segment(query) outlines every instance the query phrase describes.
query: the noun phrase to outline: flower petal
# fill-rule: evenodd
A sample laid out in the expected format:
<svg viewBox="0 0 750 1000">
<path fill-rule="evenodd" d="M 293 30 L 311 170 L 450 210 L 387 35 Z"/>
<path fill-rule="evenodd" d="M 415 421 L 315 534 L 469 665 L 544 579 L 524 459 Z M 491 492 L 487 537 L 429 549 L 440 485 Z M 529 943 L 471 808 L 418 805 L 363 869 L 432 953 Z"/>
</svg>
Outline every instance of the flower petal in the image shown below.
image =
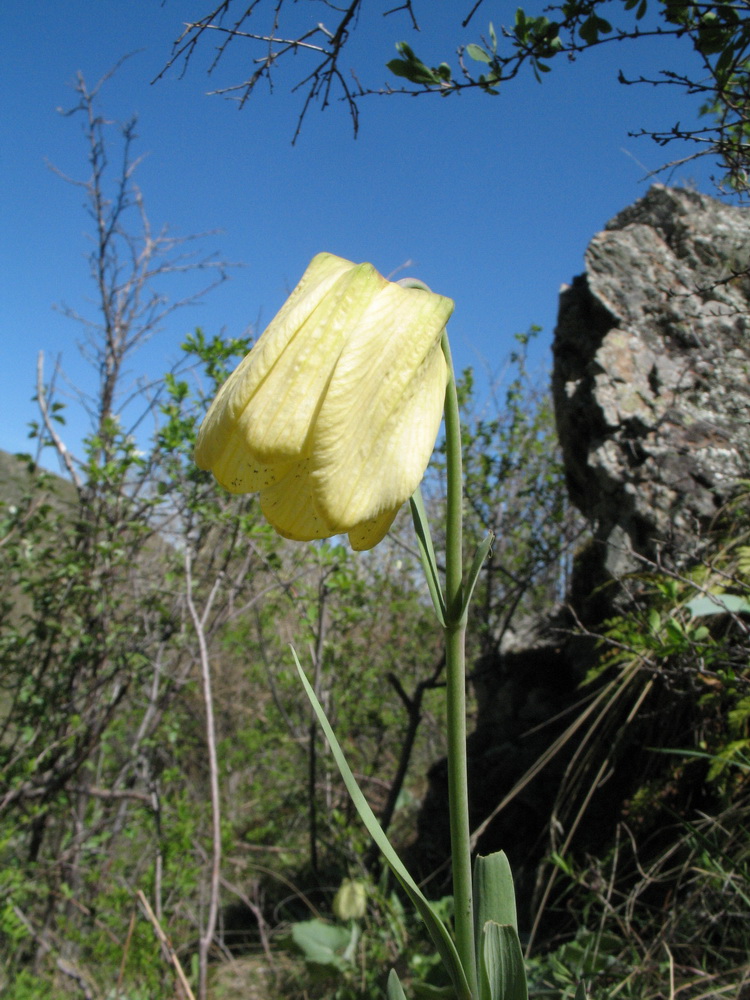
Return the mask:
<svg viewBox="0 0 750 1000">
<path fill-rule="evenodd" d="M 325 296 L 299 325 L 278 355 L 262 380 L 248 397 L 244 410 L 238 418 L 237 426 L 256 455 L 268 462 L 288 459 L 302 453 L 342 350 L 345 346 L 351 329 L 357 325 L 363 312 L 367 307 L 372 286 L 371 266 L 359 265 L 341 275 Z"/>
<path fill-rule="evenodd" d="M 223 385 L 202 424 L 194 454 L 199 467 L 212 469 L 221 483 L 236 492 L 258 491 L 276 483 L 287 474 L 290 461 L 302 454 L 333 371 L 352 327 L 356 326 L 376 287 L 384 281 L 369 264 L 355 265 L 329 254 L 319 254 L 314 258 L 297 287 L 251 351 Z"/>
<path fill-rule="evenodd" d="M 202 423 L 195 448 L 195 462 L 203 469 L 223 469 L 217 478 L 225 487 L 229 481 L 237 482 L 236 491 L 247 492 L 258 490 L 269 484 L 270 466 L 274 466 L 278 456 L 272 455 L 270 461 L 261 457 L 253 448 L 250 438 L 251 428 L 245 415 L 249 404 L 297 333 L 341 278 L 356 266 L 331 254 L 319 254 L 311 262 L 300 281 L 253 348 L 221 387 Z M 271 481 L 276 481 L 284 472 L 283 468 L 279 473 L 270 475 Z M 307 435 L 310 417 L 308 413 L 303 438 Z M 318 402 L 313 400 L 313 411 Z"/>
<path fill-rule="evenodd" d="M 379 543 L 388 532 L 401 506 L 400 504 L 395 509 L 387 511 L 375 518 L 361 523 L 349 531 L 349 539 L 353 550 L 358 551 L 369 550 Z"/>
<path fill-rule="evenodd" d="M 261 491 L 260 496 L 261 509 L 265 517 L 278 533 L 283 537 L 298 541 L 308 541 L 329 537 L 336 533 L 320 515 L 314 501 L 310 476 L 310 459 L 306 458 L 295 463 L 291 471 L 281 480 L 269 488 Z"/>
<path fill-rule="evenodd" d="M 248 449 L 245 441 L 241 434 L 235 431 L 228 436 L 223 449 L 211 468 L 214 477 L 229 492 L 238 494 L 252 492 L 269 487 L 287 475 L 294 465 L 294 461 L 278 462 L 267 464 L 259 461 Z"/>
<path fill-rule="evenodd" d="M 345 531 L 397 508 L 415 492 L 429 461 L 442 416 L 448 370 L 440 346 L 440 337 L 454 306 L 451 300 L 435 294 L 387 283 L 350 335 L 335 370 L 316 422 L 312 446 L 314 495 L 321 514 L 335 529 Z"/>
</svg>

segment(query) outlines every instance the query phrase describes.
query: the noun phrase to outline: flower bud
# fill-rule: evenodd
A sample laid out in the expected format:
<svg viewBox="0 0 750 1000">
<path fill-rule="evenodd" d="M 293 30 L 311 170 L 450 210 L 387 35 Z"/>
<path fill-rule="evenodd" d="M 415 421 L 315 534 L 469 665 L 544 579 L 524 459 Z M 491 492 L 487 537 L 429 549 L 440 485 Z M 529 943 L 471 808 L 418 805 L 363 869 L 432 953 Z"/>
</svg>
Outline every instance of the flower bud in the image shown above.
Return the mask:
<svg viewBox="0 0 750 1000">
<path fill-rule="evenodd" d="M 341 921 L 357 920 L 363 918 L 366 912 L 367 900 L 367 894 L 365 884 L 361 881 L 347 878 L 343 880 L 334 898 L 332 906 L 334 915 Z"/>
</svg>

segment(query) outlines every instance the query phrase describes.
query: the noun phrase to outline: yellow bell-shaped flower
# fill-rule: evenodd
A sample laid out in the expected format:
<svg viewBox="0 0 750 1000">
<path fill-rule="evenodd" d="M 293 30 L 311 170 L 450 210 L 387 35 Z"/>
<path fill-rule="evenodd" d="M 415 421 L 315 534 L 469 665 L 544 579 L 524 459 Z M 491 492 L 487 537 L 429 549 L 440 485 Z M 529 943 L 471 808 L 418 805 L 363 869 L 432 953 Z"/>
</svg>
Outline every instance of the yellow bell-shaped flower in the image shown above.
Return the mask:
<svg viewBox="0 0 750 1000">
<path fill-rule="evenodd" d="M 414 493 L 428 464 L 440 425 L 448 373 L 439 341 L 454 305 L 451 299 L 421 289 L 404 287 L 386 280 L 369 264 L 358 265 L 324 252 L 313 259 L 298 285 L 252 349 L 220 389 L 200 428 L 195 451 L 197 466 L 212 471 L 219 483 L 233 493 L 259 492 L 262 512 L 283 537 L 306 541 L 348 532 L 353 549 L 370 549 L 385 536 L 402 504 Z"/>
<path fill-rule="evenodd" d="M 360 880 L 345 878 L 336 893 L 332 905 L 333 913 L 340 921 L 359 920 L 365 916 L 367 909 L 367 892 L 366 885 Z"/>
</svg>

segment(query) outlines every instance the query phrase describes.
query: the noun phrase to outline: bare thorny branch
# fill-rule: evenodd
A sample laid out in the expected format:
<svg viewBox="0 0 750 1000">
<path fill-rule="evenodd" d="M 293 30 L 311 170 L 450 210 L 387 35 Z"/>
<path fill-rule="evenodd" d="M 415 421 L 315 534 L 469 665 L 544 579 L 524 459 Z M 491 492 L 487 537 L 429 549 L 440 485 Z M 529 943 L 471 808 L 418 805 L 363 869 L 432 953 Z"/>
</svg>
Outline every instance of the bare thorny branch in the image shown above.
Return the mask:
<svg viewBox="0 0 750 1000">
<path fill-rule="evenodd" d="M 98 372 L 98 388 L 93 397 L 76 390 L 90 415 L 94 430 L 106 441 L 108 423 L 142 392 L 142 386 L 123 392 L 124 365 L 131 354 L 162 329 L 167 318 L 177 310 L 201 300 L 206 293 L 227 279 L 228 262 L 186 249 L 187 245 L 205 239 L 207 232 L 184 237 L 171 235 L 165 227 L 154 233 L 144 206 L 143 198 L 133 176 L 143 157 L 134 157 L 131 149 L 136 138 L 136 118 L 118 124 L 103 116 L 97 107 L 100 90 L 121 65 L 122 61 L 91 88 L 79 72 L 75 87 L 77 102 L 67 110 L 59 110 L 65 116 L 84 115 L 90 174 L 85 180 L 72 179 L 53 166 L 53 170 L 67 182 L 85 191 L 87 210 L 93 224 L 89 257 L 89 272 L 97 292 L 97 317 L 89 318 L 68 305 L 59 306 L 61 313 L 81 324 L 86 334 L 78 346 L 83 356 Z M 209 283 L 175 302 L 153 285 L 156 281 L 197 271 L 212 273 Z M 112 163 L 112 143 L 107 134 L 110 126 L 116 127 L 120 133 L 119 162 Z M 70 474 L 70 460 L 52 437 L 63 462 Z"/>
<path fill-rule="evenodd" d="M 340 68 L 341 57 L 364 5 L 364 0 L 353 0 L 341 7 L 330 0 L 319 0 L 323 5 L 335 14 L 335 24 L 330 28 L 321 21 L 300 30 L 296 37 L 285 37 L 278 33 L 285 0 L 273 0 L 271 27 L 256 32 L 245 30 L 244 26 L 261 5 L 261 0 L 253 0 L 231 26 L 224 23 L 233 0 L 222 0 L 213 10 L 196 21 L 187 23 L 180 37 L 175 41 L 170 59 L 156 79 L 160 79 L 171 68 L 181 61 L 184 75 L 201 39 L 210 32 L 217 32 L 222 39 L 207 72 L 213 74 L 232 40 L 239 38 L 261 44 L 261 55 L 252 58 L 253 72 L 240 83 L 214 90 L 214 94 L 235 95 L 240 107 L 244 106 L 260 81 L 264 79 L 273 90 L 272 71 L 277 70 L 280 61 L 290 55 L 310 55 L 314 61 L 312 67 L 292 88 L 293 92 L 300 91 L 305 95 L 292 141 L 296 143 L 306 114 L 313 102 L 320 101 L 321 109 L 328 107 L 333 99 L 345 101 L 356 137 L 359 126 L 359 111 L 357 100 L 366 93 L 351 73 L 351 78 Z M 413 9 L 413 0 L 406 0 L 399 5 L 383 11 L 384 16 L 403 11 L 407 14 L 414 29 L 419 28 Z"/>
<path fill-rule="evenodd" d="M 430 93 L 445 95 L 478 89 L 494 95 L 528 65 L 538 79 L 550 69 L 548 62 L 556 53 L 573 60 L 592 47 L 647 38 L 685 39 L 701 55 L 703 73 L 688 77 L 665 70 L 656 78 L 620 79 L 620 83 L 677 84 L 687 96 L 704 95 L 714 123 L 706 129 L 679 128 L 633 133 L 648 136 L 661 145 L 680 140 L 700 144 L 690 156 L 665 164 L 659 172 L 708 153 L 727 167 L 726 183 L 743 192 L 747 188 L 748 66 L 749 32 L 741 26 L 747 16 L 748 0 L 720 5 L 696 0 L 671 7 L 655 4 L 660 22 L 642 20 L 648 0 L 624 7 L 630 19 L 619 25 L 604 20 L 613 13 L 602 0 L 577 0 L 544 6 L 544 17 L 522 15 L 512 27 L 490 28 L 491 39 L 457 47 L 458 73 L 454 76 L 447 62 L 432 69 L 399 42 L 402 58 L 387 64 L 401 81 L 373 87 L 360 82 L 355 70 L 342 69 L 343 52 L 365 8 L 364 0 L 352 0 L 339 4 L 331 0 L 309 0 L 306 5 L 276 0 L 253 0 L 233 22 L 229 22 L 235 0 L 223 0 L 206 15 L 187 23 L 158 79 L 179 62 L 184 74 L 201 40 L 215 32 L 221 38 L 207 72 L 214 73 L 234 38 L 253 44 L 252 70 L 243 81 L 218 88 L 212 93 L 235 96 L 242 108 L 262 79 L 273 90 L 273 75 L 294 56 L 302 58 L 305 68 L 290 90 L 304 95 L 292 142 L 299 137 L 305 116 L 314 102 L 326 109 L 334 99 L 346 104 L 355 137 L 359 128 L 359 99 L 372 95 L 418 96 Z M 413 0 L 390 5 L 382 2 L 380 15 L 405 14 L 410 30 L 420 31 Z M 330 27 L 321 21 L 311 23 L 313 2 L 327 9 L 334 19 Z M 469 26 L 484 0 L 467 1 L 468 11 L 460 24 L 461 30 Z M 719 43 L 706 35 L 712 31 L 724 32 Z M 253 27 L 265 14 L 266 24 Z"/>
<path fill-rule="evenodd" d="M 394 87 L 388 84 L 377 88 L 363 87 L 351 70 L 353 85 L 349 84 L 340 67 L 342 54 L 364 6 L 364 0 L 354 0 L 342 7 L 329 0 L 316 0 L 341 17 L 331 30 L 322 21 L 292 37 L 277 35 L 285 0 L 273 0 L 271 6 L 274 13 L 270 29 L 253 32 L 243 28 L 253 14 L 260 14 L 263 0 L 253 0 L 232 25 L 224 23 L 235 0 L 223 0 L 213 10 L 196 21 L 188 22 L 174 44 L 170 58 L 156 79 L 161 79 L 175 64 L 182 63 L 181 76 L 185 74 L 197 48 L 208 32 L 218 32 L 222 37 L 207 71 L 210 75 L 216 70 L 231 41 L 238 38 L 264 44 L 265 53 L 252 59 L 254 70 L 243 82 L 213 90 L 212 94 L 237 94 L 240 107 L 244 106 L 260 80 L 265 79 L 273 90 L 272 72 L 288 54 L 314 53 L 320 58 L 312 70 L 292 87 L 293 93 L 308 85 L 293 140 L 299 136 L 305 114 L 314 100 L 321 100 L 321 109 L 329 106 L 335 84 L 342 88 L 338 99 L 346 102 L 356 136 L 359 125 L 358 98 L 377 94 L 417 96 L 435 92 L 431 84 Z M 509 57 L 501 57 L 502 73 L 498 82 L 506 82 L 516 77 L 526 62 L 534 57 L 533 47 L 520 45 Z M 451 81 L 443 93 L 481 88 L 482 84 L 472 76 L 463 61 L 464 46 L 459 46 L 458 53 L 464 79 Z M 383 17 L 402 12 L 407 14 L 411 30 L 420 31 L 412 0 L 382 10 Z M 652 31 L 635 30 L 634 37 L 683 34 L 685 29 L 666 30 L 660 28 Z M 467 28 L 483 1 L 476 0 L 461 22 L 461 28 Z M 567 50 L 573 56 L 591 45 L 572 41 Z M 628 38 L 627 32 L 618 32 L 614 36 L 597 40 L 596 45 Z M 573 28 L 576 22 L 572 16 L 561 28 Z M 505 38 L 513 38 L 511 31 L 501 29 Z"/>
<path fill-rule="evenodd" d="M 80 495 L 83 485 L 72 456 L 56 429 L 53 422 L 53 415 L 50 411 L 50 407 L 48 403 L 48 392 L 44 380 L 44 355 L 41 350 L 38 355 L 37 366 L 37 402 L 46 432 L 53 443 L 58 455 Z"/>
</svg>

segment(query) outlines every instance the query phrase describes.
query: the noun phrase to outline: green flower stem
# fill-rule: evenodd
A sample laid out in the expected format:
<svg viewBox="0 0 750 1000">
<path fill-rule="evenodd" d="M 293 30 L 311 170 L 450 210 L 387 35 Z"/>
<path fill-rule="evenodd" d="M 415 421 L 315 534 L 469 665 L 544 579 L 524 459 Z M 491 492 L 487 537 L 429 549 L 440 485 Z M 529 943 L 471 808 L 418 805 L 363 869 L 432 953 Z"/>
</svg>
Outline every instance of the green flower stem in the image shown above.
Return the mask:
<svg viewBox="0 0 750 1000">
<path fill-rule="evenodd" d="M 445 423 L 447 470 L 446 574 L 446 618 L 445 629 L 447 684 L 447 719 L 449 806 L 455 919 L 456 945 L 473 996 L 478 996 L 474 932 L 466 741 L 465 652 L 466 611 L 463 607 L 462 526 L 463 474 L 459 407 L 454 373 L 447 333 L 443 332 L 442 345 L 450 375 L 445 398 Z"/>
</svg>

